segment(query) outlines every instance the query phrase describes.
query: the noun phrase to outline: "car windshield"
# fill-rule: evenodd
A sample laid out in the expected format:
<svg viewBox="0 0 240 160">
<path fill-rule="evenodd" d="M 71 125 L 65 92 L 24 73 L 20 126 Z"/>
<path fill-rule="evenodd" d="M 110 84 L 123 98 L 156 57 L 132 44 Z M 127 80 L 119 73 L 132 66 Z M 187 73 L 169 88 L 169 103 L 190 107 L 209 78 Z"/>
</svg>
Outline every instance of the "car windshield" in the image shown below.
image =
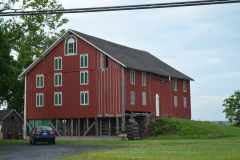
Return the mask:
<svg viewBox="0 0 240 160">
<path fill-rule="evenodd" d="M 51 127 L 47 126 L 39 126 L 35 127 L 35 130 L 39 131 L 46 130 L 53 130 Z"/>
</svg>

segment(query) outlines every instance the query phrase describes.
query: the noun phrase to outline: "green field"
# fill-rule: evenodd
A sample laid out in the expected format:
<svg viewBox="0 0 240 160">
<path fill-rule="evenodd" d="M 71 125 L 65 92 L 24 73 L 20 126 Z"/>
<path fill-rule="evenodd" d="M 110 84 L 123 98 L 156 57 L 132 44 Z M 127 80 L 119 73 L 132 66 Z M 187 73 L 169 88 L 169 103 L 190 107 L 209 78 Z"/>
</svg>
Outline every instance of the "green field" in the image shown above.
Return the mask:
<svg viewBox="0 0 240 160">
<path fill-rule="evenodd" d="M 66 156 L 62 158 L 67 160 L 78 159 L 88 159 L 92 160 L 97 159 L 103 160 L 108 159 L 173 159 L 215 159 L 240 159 L 240 128 L 229 126 L 224 126 L 207 122 L 193 121 L 186 119 L 180 119 L 166 118 L 159 120 L 157 120 L 152 124 L 148 127 L 155 126 L 150 129 L 151 134 L 156 134 L 162 132 L 164 132 L 162 128 L 165 128 L 166 135 L 161 135 L 151 136 L 143 139 L 139 141 L 130 141 L 114 142 L 110 141 L 86 142 L 83 143 L 93 144 L 110 145 L 124 146 L 126 147 L 113 150 L 109 150 L 93 151 Z M 162 123 L 168 124 L 162 127 Z"/>
<path fill-rule="evenodd" d="M 66 144 L 85 145 L 112 145 L 117 147 L 119 149 L 110 150 L 106 150 L 92 151 L 76 154 L 66 156 L 61 158 L 62 159 L 72 160 L 73 159 L 120 159 L 240 159 L 240 128 L 236 127 L 228 126 L 224 126 L 207 122 L 194 121 L 183 119 L 177 119 L 165 118 L 163 122 L 162 120 L 153 122 L 159 124 L 154 124 L 155 128 L 149 131 L 154 134 L 159 133 L 162 131 L 159 127 L 164 123 L 167 123 L 167 127 L 164 128 L 168 131 L 168 127 L 174 127 L 174 135 L 160 135 L 152 136 L 135 141 L 80 141 L 82 140 L 74 141 L 56 141 L 57 145 L 62 143 Z M 3 145 L 28 144 L 30 142 L 23 140 L 0 140 L 0 148 L 2 144 Z M 125 146 L 123 147 L 118 147 L 119 146 Z"/>
</svg>

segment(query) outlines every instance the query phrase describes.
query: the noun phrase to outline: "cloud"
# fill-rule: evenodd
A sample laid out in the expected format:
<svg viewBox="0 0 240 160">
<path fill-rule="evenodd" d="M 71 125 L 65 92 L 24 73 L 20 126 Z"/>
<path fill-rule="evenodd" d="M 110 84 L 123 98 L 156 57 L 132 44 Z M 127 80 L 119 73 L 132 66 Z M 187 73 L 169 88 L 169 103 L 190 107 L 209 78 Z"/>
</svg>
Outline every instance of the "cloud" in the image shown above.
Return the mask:
<svg viewBox="0 0 240 160">
<path fill-rule="evenodd" d="M 222 61 L 221 60 L 216 58 L 212 58 L 209 60 L 211 63 L 218 64 Z"/>
</svg>

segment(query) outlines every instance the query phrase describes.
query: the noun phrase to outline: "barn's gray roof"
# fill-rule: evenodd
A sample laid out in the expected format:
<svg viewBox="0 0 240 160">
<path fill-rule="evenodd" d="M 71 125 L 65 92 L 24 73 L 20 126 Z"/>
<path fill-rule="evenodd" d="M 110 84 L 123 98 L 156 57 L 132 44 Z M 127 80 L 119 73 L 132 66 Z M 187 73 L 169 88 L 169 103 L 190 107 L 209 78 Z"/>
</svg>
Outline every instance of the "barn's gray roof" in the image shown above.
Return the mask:
<svg viewBox="0 0 240 160">
<path fill-rule="evenodd" d="M 74 33 L 86 40 L 112 57 L 120 62 L 125 65 L 126 68 L 130 68 L 138 70 L 150 72 L 155 73 L 160 75 L 169 76 L 182 79 L 193 80 L 193 79 L 180 72 L 149 53 L 145 51 L 134 49 L 108 41 L 99 38 L 84 34 L 80 32 L 72 30 Z"/>
<path fill-rule="evenodd" d="M 7 116 L 13 112 L 14 112 L 23 120 L 21 116 L 13 109 L 9 109 L 5 110 L 0 110 L 0 121 L 3 121 Z"/>
<path fill-rule="evenodd" d="M 64 37 L 71 33 L 73 33 L 74 34 L 102 52 L 118 62 L 123 66 L 127 68 L 143 71 L 154 73 L 159 75 L 168 76 L 175 78 L 190 80 L 194 80 L 193 79 L 180 72 L 149 53 L 145 51 L 135 49 L 118 44 L 108 41 L 95 37 L 76 31 L 70 29 L 64 34 L 46 50 L 43 54 L 43 56 L 45 56 L 64 39 Z M 38 58 L 24 71 L 19 75 L 22 76 L 26 74 L 41 61 L 41 58 Z"/>
</svg>

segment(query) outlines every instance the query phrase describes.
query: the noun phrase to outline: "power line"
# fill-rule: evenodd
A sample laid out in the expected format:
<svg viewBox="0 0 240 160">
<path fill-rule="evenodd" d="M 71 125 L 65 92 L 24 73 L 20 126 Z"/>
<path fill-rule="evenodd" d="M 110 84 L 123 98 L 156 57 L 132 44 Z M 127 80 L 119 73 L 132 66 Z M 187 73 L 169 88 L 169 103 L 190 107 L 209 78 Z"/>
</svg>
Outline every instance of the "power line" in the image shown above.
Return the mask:
<svg viewBox="0 0 240 160">
<path fill-rule="evenodd" d="M 103 7 L 85 8 L 66 9 L 58 10 L 49 10 L 31 11 L 11 12 L 2 12 L 1 11 L 0 16 L 13 16 L 28 15 L 32 15 L 51 14 L 56 14 L 75 13 L 95 12 L 114 11 L 128 10 L 147 9 L 162 8 L 179 7 L 192 6 L 209 5 L 218 4 L 235 3 L 239 3 L 240 1 L 240 0 L 207 0 L 203 1 L 196 1 L 178 2 L 168 3 L 150 4 L 136 5 L 116 6 Z"/>
</svg>

